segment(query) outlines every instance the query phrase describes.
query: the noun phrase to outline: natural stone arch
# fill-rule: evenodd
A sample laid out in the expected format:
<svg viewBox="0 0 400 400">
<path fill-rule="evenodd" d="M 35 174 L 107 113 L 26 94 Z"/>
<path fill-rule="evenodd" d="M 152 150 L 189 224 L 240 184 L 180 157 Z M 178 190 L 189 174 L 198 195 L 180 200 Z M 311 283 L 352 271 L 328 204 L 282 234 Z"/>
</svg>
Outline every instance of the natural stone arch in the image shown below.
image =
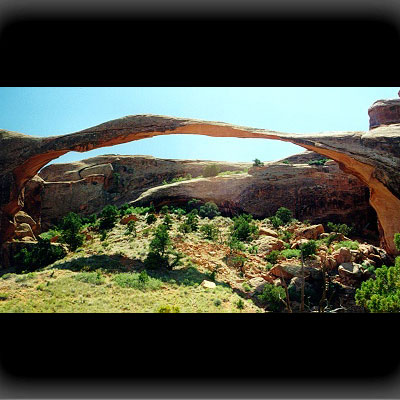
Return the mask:
<svg viewBox="0 0 400 400">
<path fill-rule="evenodd" d="M 398 172 L 400 164 L 400 124 L 378 127 L 368 132 L 330 132 L 314 134 L 294 134 L 234 125 L 226 123 L 153 115 L 135 115 L 118 119 L 72 134 L 42 138 L 29 136 L 14 132 L 0 131 L 0 165 L 1 169 L 0 180 L 1 195 L 0 202 L 0 239 L 2 243 L 12 237 L 14 226 L 14 215 L 23 207 L 24 186 L 44 166 L 52 160 L 70 151 L 83 152 L 102 147 L 109 146 L 161 135 L 180 134 L 197 134 L 218 137 L 228 137 L 270 139 L 289 142 L 333 159 L 338 162 L 341 169 L 358 177 L 371 190 L 370 203 L 377 213 L 382 245 L 386 249 L 393 254 L 397 253 L 392 239 L 394 234 L 400 231 L 400 176 Z"/>
</svg>

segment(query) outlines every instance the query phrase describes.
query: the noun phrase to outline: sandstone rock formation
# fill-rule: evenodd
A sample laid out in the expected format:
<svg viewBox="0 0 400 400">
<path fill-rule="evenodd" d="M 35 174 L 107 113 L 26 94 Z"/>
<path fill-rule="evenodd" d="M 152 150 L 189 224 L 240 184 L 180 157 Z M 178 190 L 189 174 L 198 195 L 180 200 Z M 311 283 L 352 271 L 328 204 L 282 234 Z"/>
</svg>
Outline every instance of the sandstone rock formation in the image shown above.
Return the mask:
<svg viewBox="0 0 400 400">
<path fill-rule="evenodd" d="M 393 99 L 389 100 L 379 100 L 373 103 L 373 105 L 368 109 L 368 113 L 370 118 L 370 129 L 376 128 L 376 127 L 384 125 L 399 124 L 400 122 L 400 99 Z"/>
<path fill-rule="evenodd" d="M 175 134 L 197 134 L 221 137 L 258 138 L 280 140 L 290 142 L 328 157 L 338 162 L 342 170 L 358 177 L 370 188 L 370 202 L 377 212 L 381 236 L 382 246 L 392 253 L 396 253 L 393 238 L 394 233 L 400 231 L 400 176 L 399 172 L 400 160 L 400 124 L 378 127 L 368 132 L 329 132 L 313 134 L 299 134 L 281 133 L 268 130 L 238 126 L 220 122 L 211 122 L 198 120 L 151 115 L 137 115 L 117 119 L 73 134 L 41 138 L 4 130 L 0 130 L 0 210 L 0 241 L 4 241 L 14 236 L 15 226 L 14 215 L 23 208 L 24 200 L 24 190 L 26 183 L 36 175 L 38 171 L 50 161 L 70 151 L 82 152 L 98 148 L 160 135 Z"/>
<path fill-rule="evenodd" d="M 184 204 L 194 197 L 204 202 L 213 201 L 226 216 L 241 212 L 249 213 L 259 218 L 271 217 L 282 206 L 290 209 L 298 220 L 309 220 L 316 223 L 339 222 L 350 224 L 355 223 L 361 231 L 367 225 L 372 228 L 376 220 L 376 215 L 374 211 L 369 205 L 369 190 L 358 179 L 340 171 L 337 163 L 333 161 L 327 162 L 325 166 L 311 166 L 304 162 L 296 164 L 287 164 L 280 162 L 269 163 L 261 168 L 251 168 L 247 174 L 233 175 L 197 179 L 154 187 L 143 192 L 136 200 L 132 201 L 132 205 L 145 205 L 151 202 L 158 207 L 167 204 Z M 286 160 L 311 160 L 314 153 L 308 152 L 304 154 L 290 157 Z"/>
</svg>

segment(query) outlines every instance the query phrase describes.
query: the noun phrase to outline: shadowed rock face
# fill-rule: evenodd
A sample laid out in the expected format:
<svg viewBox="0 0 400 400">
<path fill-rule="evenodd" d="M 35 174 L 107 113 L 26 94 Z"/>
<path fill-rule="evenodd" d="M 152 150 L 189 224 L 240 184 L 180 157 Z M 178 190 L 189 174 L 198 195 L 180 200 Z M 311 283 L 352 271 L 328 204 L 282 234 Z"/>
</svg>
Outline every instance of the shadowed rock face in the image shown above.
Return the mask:
<svg viewBox="0 0 400 400">
<path fill-rule="evenodd" d="M 24 188 L 27 182 L 35 176 L 40 169 L 50 161 L 70 151 L 82 152 L 98 148 L 160 135 L 175 134 L 198 134 L 219 137 L 258 138 L 279 140 L 290 142 L 328 157 L 338 162 L 342 170 L 356 176 L 370 188 L 370 203 L 377 213 L 381 237 L 381 245 L 391 253 L 396 253 L 393 238 L 394 233 L 400 231 L 400 176 L 399 172 L 400 162 L 400 124 L 378 127 L 368 132 L 329 132 L 314 134 L 299 134 L 281 133 L 268 130 L 237 126 L 225 123 L 152 115 L 136 115 L 110 121 L 92 128 L 68 135 L 40 138 L 2 130 L 0 134 L 0 202 L 1 211 L 0 240 L 4 241 L 12 237 L 15 229 L 14 216 L 22 208 L 24 201 Z"/>
<path fill-rule="evenodd" d="M 67 164 L 52 164 L 40 171 L 39 176 L 29 181 L 25 190 L 25 202 L 24 211 L 41 219 L 42 230 L 46 230 L 71 211 L 85 215 L 97 213 L 107 204 L 114 204 L 118 206 L 125 203 L 146 204 L 152 202 L 157 206 L 173 203 L 179 205 L 193 198 L 215 202 L 226 216 L 241 212 L 250 213 L 259 218 L 263 218 L 273 215 L 281 205 L 291 209 L 297 219 L 318 223 L 332 221 L 356 225 L 360 233 L 367 224 L 371 230 L 376 229 L 376 214 L 369 204 L 369 190 L 358 178 L 341 172 L 336 162 L 330 161 L 323 166 L 308 165 L 309 161 L 324 158 L 316 153 L 306 151 L 277 162 L 267 162 L 263 168 L 253 168 L 253 163 L 236 163 L 193 160 L 176 160 L 160 159 L 149 156 L 135 156 L 105 155 Z M 170 182 L 173 178 L 186 176 L 190 174 L 193 178 L 201 176 L 205 167 L 211 163 L 218 165 L 219 171 L 236 171 L 240 174 L 230 174 L 209 178 L 203 178 L 164 185 L 165 181 Z"/>
</svg>

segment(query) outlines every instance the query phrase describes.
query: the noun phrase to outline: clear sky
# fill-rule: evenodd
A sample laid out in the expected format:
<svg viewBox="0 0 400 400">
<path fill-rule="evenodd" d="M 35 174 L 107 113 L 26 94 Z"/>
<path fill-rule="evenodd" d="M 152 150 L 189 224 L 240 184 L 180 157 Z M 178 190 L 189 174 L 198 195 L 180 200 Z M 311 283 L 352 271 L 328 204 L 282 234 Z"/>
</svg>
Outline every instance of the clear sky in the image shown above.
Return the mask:
<svg viewBox="0 0 400 400">
<path fill-rule="evenodd" d="M 226 122 L 235 124 L 284 132 L 309 133 L 328 131 L 347 131 L 368 130 L 368 107 L 377 99 L 396 98 L 399 88 L 319 87 L 315 88 L 265 87 L 180 87 L 176 88 L 158 87 L 51 87 L 37 88 L 1 87 L 0 92 L 0 128 L 43 137 L 75 132 L 122 116 L 148 113 Z M 285 142 L 257 139 L 218 138 L 190 135 L 162 136 L 99 149 L 84 153 L 71 152 L 52 162 L 68 162 L 87 158 L 102 154 L 151 155 L 162 158 L 219 160 L 224 161 L 250 161 L 257 158 L 263 161 L 277 160 L 304 150 L 296 146 Z"/>
</svg>

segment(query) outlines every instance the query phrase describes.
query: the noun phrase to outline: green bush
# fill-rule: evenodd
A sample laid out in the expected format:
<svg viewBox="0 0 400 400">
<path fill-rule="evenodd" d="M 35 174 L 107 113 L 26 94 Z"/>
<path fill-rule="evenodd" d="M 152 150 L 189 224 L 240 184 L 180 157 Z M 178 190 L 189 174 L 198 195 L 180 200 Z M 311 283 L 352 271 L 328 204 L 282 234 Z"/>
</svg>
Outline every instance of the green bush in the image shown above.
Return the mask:
<svg viewBox="0 0 400 400">
<path fill-rule="evenodd" d="M 130 220 L 132 221 L 129 221 L 127 227 L 127 231 L 135 237 L 136 237 L 137 234 L 136 223 L 134 220 Z"/>
<path fill-rule="evenodd" d="M 400 233 L 395 233 L 394 238 L 394 242 L 396 247 L 399 252 L 400 250 Z"/>
<path fill-rule="evenodd" d="M 84 272 L 80 273 L 75 276 L 75 279 L 79 281 L 95 285 L 99 285 L 104 283 L 105 279 L 99 271 L 95 272 Z"/>
<path fill-rule="evenodd" d="M 296 258 L 300 258 L 301 256 L 301 250 L 297 249 L 286 249 L 281 251 L 281 255 L 285 257 L 287 259 Z"/>
<path fill-rule="evenodd" d="M 146 223 L 150 225 L 150 224 L 154 223 L 157 219 L 155 215 L 151 213 L 150 215 L 149 213 L 146 219 Z"/>
<path fill-rule="evenodd" d="M 157 279 L 149 277 L 145 271 L 143 271 L 139 274 L 135 273 L 121 273 L 114 275 L 113 280 L 118 286 L 125 288 L 129 288 L 138 289 L 143 291 L 150 290 L 156 290 L 161 286 L 162 282 Z"/>
<path fill-rule="evenodd" d="M 188 211 L 190 211 L 195 210 L 193 209 L 199 210 L 202 204 L 203 204 L 200 200 L 196 199 L 193 199 L 189 200 L 186 207 Z"/>
<path fill-rule="evenodd" d="M 168 205 L 164 205 L 164 207 L 163 205 L 160 211 L 160 214 L 164 214 L 164 215 L 169 213 L 169 209 Z"/>
<path fill-rule="evenodd" d="M 66 253 L 63 247 L 55 245 L 52 245 L 48 239 L 43 239 L 39 237 L 36 245 L 30 250 L 23 248 L 20 252 L 15 255 L 14 260 L 17 266 L 17 271 L 21 271 L 25 270 L 32 271 L 44 267 L 53 263 L 56 261 L 65 257 Z"/>
<path fill-rule="evenodd" d="M 278 259 L 280 255 L 280 251 L 276 250 L 273 250 L 264 257 L 266 261 L 272 264 L 276 264 Z"/>
<path fill-rule="evenodd" d="M 202 172 L 203 177 L 214 177 L 218 175 L 219 171 L 219 166 L 216 164 L 208 164 L 203 170 L 203 174 Z"/>
<path fill-rule="evenodd" d="M 258 159 L 257 158 L 253 160 L 253 167 L 263 167 L 264 165 L 264 163 L 263 163 Z"/>
<path fill-rule="evenodd" d="M 54 237 L 59 236 L 63 233 L 62 232 L 61 230 L 51 229 L 49 231 L 41 233 L 39 236 L 40 237 L 43 239 L 47 239 L 50 240 Z"/>
<path fill-rule="evenodd" d="M 199 212 L 199 216 L 203 218 L 207 217 L 210 219 L 212 219 L 217 216 L 221 215 L 221 214 L 218 207 L 215 203 L 211 202 L 208 202 L 204 204 L 204 205 L 200 207 Z"/>
<path fill-rule="evenodd" d="M 395 266 L 391 267 L 383 266 L 375 270 L 375 279 L 372 278 L 362 283 L 361 288 L 356 290 L 355 299 L 357 304 L 363 307 L 367 310 L 373 313 L 400 312 L 400 257 L 396 258 Z"/>
<path fill-rule="evenodd" d="M 164 225 L 166 226 L 167 230 L 170 230 L 172 225 L 173 221 L 171 217 L 167 212 L 164 217 L 163 224 Z"/>
<path fill-rule="evenodd" d="M 268 219 L 275 229 L 277 229 L 281 226 L 284 225 L 283 221 L 279 218 L 275 216 L 271 216 L 273 217 L 269 217 Z"/>
<path fill-rule="evenodd" d="M 308 257 L 316 253 L 317 247 L 317 242 L 314 240 L 309 240 L 308 242 L 304 243 L 300 246 L 300 250 L 303 254 L 303 257 L 307 258 Z"/>
<path fill-rule="evenodd" d="M 187 213 L 186 219 L 184 223 L 180 225 L 179 230 L 180 231 L 186 233 L 194 232 L 198 230 L 198 213 L 197 209 L 193 209 L 188 215 Z"/>
<path fill-rule="evenodd" d="M 335 250 L 337 250 L 341 248 L 341 247 L 345 247 L 350 249 L 353 250 L 357 250 L 359 247 L 359 243 L 355 241 L 340 241 L 342 242 L 338 242 L 334 247 Z"/>
<path fill-rule="evenodd" d="M 292 219 L 293 216 L 291 210 L 288 209 L 284 207 L 280 207 L 275 214 L 275 217 L 279 218 L 283 223 L 284 224 L 285 224 L 289 223 Z"/>
<path fill-rule="evenodd" d="M 108 230 L 112 229 L 115 225 L 116 224 L 119 213 L 117 207 L 113 205 L 109 205 L 105 206 L 100 214 L 100 218 L 101 218 L 99 226 L 100 230 Z"/>
<path fill-rule="evenodd" d="M 204 224 L 200 229 L 200 231 L 205 238 L 211 240 L 215 241 L 218 237 L 219 231 L 218 227 L 213 224 Z"/>
<path fill-rule="evenodd" d="M 325 158 L 324 159 L 314 160 L 309 161 L 308 164 L 309 165 L 324 165 L 326 162 L 330 160 L 331 159 Z"/>
<path fill-rule="evenodd" d="M 346 236 L 347 236 L 353 232 L 354 230 L 354 226 L 352 227 L 347 226 L 349 225 L 343 224 L 335 224 L 331 222 L 328 222 L 327 225 L 328 229 L 332 232 L 340 233 Z"/>
<path fill-rule="evenodd" d="M 242 242 L 238 239 L 235 237 L 231 236 L 228 241 L 227 244 L 230 249 L 234 252 L 241 251 L 245 251 L 246 249 L 246 247 L 243 242 Z"/>
<path fill-rule="evenodd" d="M 274 312 L 280 311 L 283 307 L 283 303 L 281 299 L 286 299 L 286 294 L 284 288 L 280 286 L 275 286 L 272 284 L 266 283 L 261 294 L 257 296 L 262 303 L 268 307 L 268 309 Z"/>
<path fill-rule="evenodd" d="M 243 300 L 241 299 L 239 299 L 236 304 L 237 308 L 242 310 L 243 308 L 244 310 L 244 305 L 245 305 Z"/>
<path fill-rule="evenodd" d="M 177 306 L 163 305 L 158 308 L 158 313 L 180 313 L 180 308 Z"/>
<path fill-rule="evenodd" d="M 258 228 L 252 221 L 252 215 L 243 214 L 233 218 L 234 225 L 231 229 L 231 236 L 241 241 L 249 241 L 253 239 L 258 233 Z"/>
<path fill-rule="evenodd" d="M 80 217 L 76 214 L 71 211 L 68 215 L 63 218 L 60 227 L 62 230 L 61 236 L 60 238 L 62 242 L 66 243 L 71 251 L 74 251 L 83 244 L 84 240 L 84 236 L 80 232 L 82 225 L 82 221 Z"/>
</svg>

